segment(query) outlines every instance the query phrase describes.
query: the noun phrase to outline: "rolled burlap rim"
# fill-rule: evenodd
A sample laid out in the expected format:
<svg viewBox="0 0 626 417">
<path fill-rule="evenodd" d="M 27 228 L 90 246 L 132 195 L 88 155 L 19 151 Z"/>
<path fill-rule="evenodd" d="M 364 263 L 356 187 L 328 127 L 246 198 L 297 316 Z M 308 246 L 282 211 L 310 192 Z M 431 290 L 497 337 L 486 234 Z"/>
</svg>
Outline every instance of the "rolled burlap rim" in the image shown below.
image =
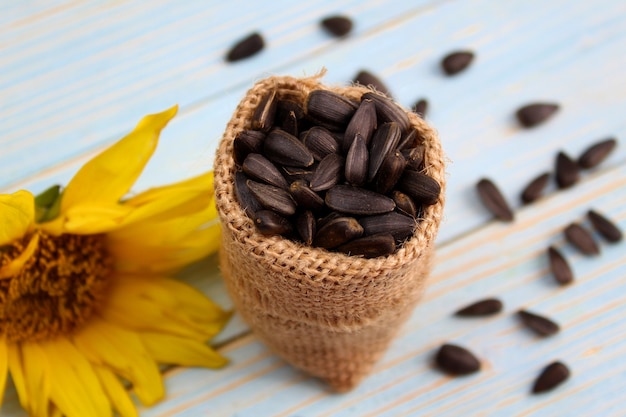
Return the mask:
<svg viewBox="0 0 626 417">
<path fill-rule="evenodd" d="M 253 112 L 266 93 L 275 88 L 280 98 L 290 98 L 304 103 L 309 91 L 326 89 L 359 101 L 362 94 L 371 90 L 362 86 L 328 87 L 319 82 L 320 76 L 301 78 L 273 76 L 257 82 L 247 93 L 236 109 L 226 129 L 216 154 L 214 183 L 217 207 L 222 225 L 222 244 L 220 252 L 220 267 L 236 309 L 258 337 L 270 348 L 293 366 L 327 382 L 334 391 L 343 392 L 352 389 L 366 376 L 385 351 L 402 325 L 410 315 L 421 294 L 430 271 L 434 243 L 442 216 L 446 183 L 444 156 L 436 131 L 417 115 L 407 111 L 411 123 L 425 140 L 425 172 L 440 183 L 442 191 L 436 204 L 427 206 L 413 236 L 395 253 L 389 256 L 370 259 L 350 256 L 304 245 L 278 236 L 264 236 L 259 233 L 236 199 L 234 189 L 234 176 L 237 169 L 233 156 L 233 140 L 241 130 L 250 129 Z"/>
</svg>

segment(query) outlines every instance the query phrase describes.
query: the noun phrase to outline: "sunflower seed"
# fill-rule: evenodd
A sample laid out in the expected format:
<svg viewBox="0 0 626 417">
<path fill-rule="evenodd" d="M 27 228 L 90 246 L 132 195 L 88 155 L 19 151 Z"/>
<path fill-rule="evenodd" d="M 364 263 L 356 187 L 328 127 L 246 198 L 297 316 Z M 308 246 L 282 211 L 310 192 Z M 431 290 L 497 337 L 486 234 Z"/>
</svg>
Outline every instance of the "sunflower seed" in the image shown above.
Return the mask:
<svg viewBox="0 0 626 417">
<path fill-rule="evenodd" d="M 499 219 L 507 221 L 512 221 L 514 217 L 513 213 L 501 192 L 495 184 L 490 179 L 484 178 L 477 183 L 477 190 L 483 204 Z"/>
<path fill-rule="evenodd" d="M 370 147 L 370 152 L 368 172 L 368 181 L 372 181 L 376 176 L 384 160 L 397 146 L 401 137 L 401 130 L 397 123 L 393 122 L 388 122 L 380 126 L 373 135 Z"/>
<path fill-rule="evenodd" d="M 278 164 L 299 167 L 306 167 L 311 166 L 314 162 L 314 158 L 307 148 L 295 137 L 279 129 L 273 129 L 267 136 L 263 145 L 263 154 L 270 160 Z"/>
<path fill-rule="evenodd" d="M 502 310 L 503 306 L 502 302 L 498 299 L 494 298 L 489 298 L 487 299 L 481 300 L 466 306 L 467 307 L 462 308 L 455 313 L 456 316 L 470 317 L 483 316 L 487 316 L 492 315 L 498 313 Z"/>
<path fill-rule="evenodd" d="M 555 361 L 544 368 L 534 383 L 532 390 L 533 393 L 539 393 L 551 390 L 553 389 L 568 379 L 570 375 L 570 370 L 566 365 L 559 361 Z"/>
<path fill-rule="evenodd" d="M 295 101 L 288 99 L 277 99 L 277 105 L 276 116 L 275 120 L 280 121 L 287 119 L 289 115 L 292 111 L 298 121 L 304 118 L 304 111 L 301 104 Z"/>
<path fill-rule="evenodd" d="M 296 204 L 291 196 L 288 192 L 281 188 L 266 184 L 259 183 L 248 179 L 246 183 L 251 192 L 261 205 L 266 209 L 275 211 L 284 216 L 289 216 L 294 214 L 296 210 Z"/>
<path fill-rule="evenodd" d="M 607 158 L 616 146 L 617 142 L 615 138 L 610 138 L 598 142 L 590 146 L 582 153 L 578 159 L 578 165 L 582 168 L 587 169 L 592 168 L 598 165 Z"/>
<path fill-rule="evenodd" d="M 296 137 L 298 136 L 299 132 L 299 125 L 297 117 L 294 111 L 290 111 L 277 125 L 284 131 Z"/>
<path fill-rule="evenodd" d="M 260 34 L 257 33 L 253 33 L 248 36 L 244 38 L 239 41 L 231 48 L 226 57 L 226 62 L 233 62 L 241 60 L 249 57 L 256 54 L 263 49 L 265 45 L 264 40 Z"/>
<path fill-rule="evenodd" d="M 289 191 L 299 207 L 310 210 L 317 211 L 321 210 L 324 206 L 324 202 L 323 198 L 310 188 L 306 180 L 296 180 L 290 184 Z"/>
<path fill-rule="evenodd" d="M 401 151 L 403 155 L 407 161 L 407 168 L 417 171 L 421 170 L 425 152 L 425 147 L 420 144 L 413 148 L 403 149 Z"/>
<path fill-rule="evenodd" d="M 321 26 L 332 35 L 339 37 L 347 35 L 352 29 L 353 25 L 352 21 L 348 17 L 344 16 L 330 16 L 325 18 L 321 22 Z"/>
<path fill-rule="evenodd" d="M 327 190 L 334 186 L 341 181 L 344 170 L 345 164 L 344 158 L 337 154 L 329 154 L 320 162 L 317 168 L 314 172 L 310 184 L 311 189 L 316 192 Z"/>
<path fill-rule="evenodd" d="M 261 210 L 255 213 L 254 223 L 257 229 L 261 234 L 268 235 L 284 235 L 292 232 L 292 226 L 290 221 L 272 210 Z"/>
<path fill-rule="evenodd" d="M 469 51 L 456 51 L 447 55 L 442 59 L 441 64 L 442 68 L 447 75 L 454 75 L 461 72 L 468 67 L 474 58 L 474 54 Z"/>
<path fill-rule="evenodd" d="M 524 310 L 519 310 L 518 314 L 522 321 L 525 325 L 536 333 L 541 336 L 549 336 L 557 333 L 560 329 L 559 325 L 551 320 L 547 318 Z"/>
<path fill-rule="evenodd" d="M 525 205 L 535 201 L 541 197 L 551 175 L 551 173 L 547 172 L 538 176 L 529 183 L 523 190 L 521 194 L 521 199 Z"/>
<path fill-rule="evenodd" d="M 259 211 L 263 208 L 261 205 L 251 192 L 247 185 L 248 179 L 244 173 L 238 170 L 235 174 L 234 188 L 236 197 L 240 205 L 245 212 L 250 218 L 254 218 L 254 213 Z"/>
<path fill-rule="evenodd" d="M 621 241 L 623 236 L 621 231 L 616 224 L 598 212 L 592 209 L 588 211 L 587 215 L 589 219 L 596 231 L 602 235 L 608 242 L 615 243 Z"/>
<path fill-rule="evenodd" d="M 393 211 L 395 204 L 392 199 L 375 192 L 360 188 L 342 185 L 336 185 L 327 191 L 325 198 L 326 205 L 333 210 L 356 215 L 375 215 Z"/>
<path fill-rule="evenodd" d="M 528 128 L 536 126 L 544 122 L 554 115 L 559 108 L 559 105 L 554 103 L 532 103 L 519 108 L 516 113 L 517 118 L 524 127 Z"/>
<path fill-rule="evenodd" d="M 320 229 L 333 220 L 340 217 L 345 217 L 345 215 L 341 213 L 335 211 L 331 211 L 330 213 L 323 217 L 317 220 L 316 224 L 318 230 Z"/>
<path fill-rule="evenodd" d="M 357 134 L 361 135 L 365 142 L 366 146 L 368 146 L 377 127 L 376 109 L 372 100 L 368 100 L 366 99 L 361 102 L 358 108 L 352 117 L 345 131 L 344 138 L 342 145 L 344 153 L 348 151 Z"/>
<path fill-rule="evenodd" d="M 374 258 L 391 254 L 396 251 L 396 244 L 393 236 L 389 234 L 380 234 L 354 239 L 336 248 L 339 251 L 354 256 L 362 256 L 366 258 Z"/>
<path fill-rule="evenodd" d="M 247 174 L 250 177 L 271 185 L 285 189 L 289 187 L 287 181 L 275 165 L 263 156 L 257 153 L 252 153 L 247 156 L 242 165 L 243 172 Z"/>
<path fill-rule="evenodd" d="M 353 80 L 354 84 L 359 84 L 363 86 L 371 88 L 376 91 L 384 94 L 388 97 L 393 97 L 389 89 L 382 80 L 370 72 L 366 70 L 360 70 Z"/>
<path fill-rule="evenodd" d="M 413 111 L 421 117 L 424 118 L 428 109 L 428 101 L 425 99 L 419 99 L 416 103 L 413 108 Z"/>
<path fill-rule="evenodd" d="M 382 215 L 368 216 L 360 218 L 358 222 L 362 225 L 365 236 L 375 235 L 384 233 L 391 234 L 395 240 L 401 242 L 412 236 L 416 227 L 416 222 L 414 218 L 395 212 L 391 212 Z"/>
<path fill-rule="evenodd" d="M 480 362 L 472 352 L 460 346 L 451 344 L 445 344 L 441 346 L 436 355 L 436 362 L 439 368 L 450 374 L 457 375 L 463 375 L 473 373 L 479 370 L 481 366 Z"/>
<path fill-rule="evenodd" d="M 296 218 L 295 224 L 299 235 L 303 241 L 306 245 L 311 246 L 316 232 L 316 223 L 315 218 L 312 212 L 307 210 L 300 213 Z"/>
<path fill-rule="evenodd" d="M 248 154 L 253 153 L 260 153 L 262 148 L 263 141 L 265 140 L 266 135 L 262 132 L 251 130 L 243 130 L 237 135 L 233 141 L 234 157 L 235 161 L 238 165 L 242 164 Z"/>
<path fill-rule="evenodd" d="M 337 153 L 339 149 L 339 145 L 335 139 L 328 130 L 322 127 L 315 126 L 308 130 L 303 136 L 302 140 L 304 144 L 313 156 L 315 160 L 320 161 L 329 154 L 333 153 Z"/>
<path fill-rule="evenodd" d="M 357 104 L 346 98 L 336 93 L 326 90 L 314 90 L 309 95 L 307 99 L 306 112 L 309 116 L 331 124 L 338 127 L 346 126 L 357 109 Z"/>
<path fill-rule="evenodd" d="M 318 230 L 315 236 L 314 245 L 328 249 L 334 248 L 362 235 L 363 229 L 356 219 L 349 217 L 339 217 L 330 221 Z"/>
<path fill-rule="evenodd" d="M 415 201 L 426 205 L 430 205 L 434 204 L 438 201 L 441 190 L 440 184 L 435 180 L 429 176 L 416 171 L 405 169 L 405 170 L 397 185 L 399 189 L 410 196 Z"/>
<path fill-rule="evenodd" d="M 561 188 L 566 188 L 571 186 L 578 182 L 580 177 L 580 170 L 579 165 L 566 154 L 562 151 L 557 154 L 556 163 L 556 181 L 560 189 Z"/>
<path fill-rule="evenodd" d="M 409 131 L 405 132 L 402 136 L 399 142 L 397 147 L 399 150 L 403 150 L 413 148 L 418 145 L 418 137 L 417 130 L 413 129 L 409 129 Z"/>
<path fill-rule="evenodd" d="M 345 168 L 345 177 L 347 182 L 355 186 L 361 186 L 365 184 L 367 178 L 367 174 L 369 163 L 369 155 L 365 141 L 361 135 L 362 134 L 357 133 L 355 139 L 349 149 L 346 157 Z"/>
<path fill-rule="evenodd" d="M 306 168 L 293 167 L 287 166 L 281 166 L 281 168 L 284 173 L 286 177 L 289 181 L 302 180 L 306 180 L 307 184 L 312 177 L 314 168 L 317 166 L 313 165 Z"/>
<path fill-rule="evenodd" d="M 266 94 L 263 98 L 253 113 L 251 121 L 253 129 L 268 132 L 274 124 L 277 107 L 276 96 L 276 90 L 273 90 Z"/>
<path fill-rule="evenodd" d="M 384 96 L 373 92 L 369 92 L 362 95 L 362 100 L 370 99 L 374 102 L 378 119 L 382 122 L 394 122 L 398 124 L 402 132 L 407 132 L 411 125 L 409 119 L 405 111 L 392 100 Z"/>
<path fill-rule="evenodd" d="M 599 247 L 588 230 L 576 223 L 573 223 L 565 228 L 564 233 L 567 240 L 584 254 L 589 255 L 596 255 L 600 253 Z"/>
<path fill-rule="evenodd" d="M 382 194 L 386 194 L 392 190 L 403 173 L 407 163 L 406 160 L 399 151 L 395 151 L 387 156 L 384 160 L 376 176 L 375 189 L 378 192 Z"/>
<path fill-rule="evenodd" d="M 414 218 L 417 218 L 418 209 L 412 199 L 406 194 L 396 190 L 394 190 L 391 195 L 396 205 L 396 209 L 400 212 L 408 215 Z"/>
<path fill-rule="evenodd" d="M 559 284 L 564 285 L 571 283 L 574 279 L 573 272 L 569 264 L 566 259 L 560 251 L 554 246 L 550 246 L 548 249 L 548 254 L 551 272 L 555 279 Z"/>
</svg>

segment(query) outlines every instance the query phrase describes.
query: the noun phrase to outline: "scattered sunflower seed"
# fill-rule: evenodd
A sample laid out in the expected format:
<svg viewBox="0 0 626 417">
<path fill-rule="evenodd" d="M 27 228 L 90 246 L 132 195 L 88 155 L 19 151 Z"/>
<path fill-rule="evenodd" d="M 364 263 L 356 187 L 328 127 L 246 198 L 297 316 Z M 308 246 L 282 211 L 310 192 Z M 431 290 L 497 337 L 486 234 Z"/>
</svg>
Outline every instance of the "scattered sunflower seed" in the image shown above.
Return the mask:
<svg viewBox="0 0 626 417">
<path fill-rule="evenodd" d="M 484 205 L 499 219 L 507 221 L 512 221 L 514 218 L 513 212 L 506 201 L 504 197 L 496 185 L 489 179 L 483 178 L 478 182 L 476 187 L 480 198 Z"/>
<path fill-rule="evenodd" d="M 598 165 L 607 158 L 617 145 L 617 141 L 613 138 L 609 138 L 598 142 L 590 146 L 582 153 L 578 159 L 578 164 L 581 168 L 586 169 L 592 168 Z"/>
<path fill-rule="evenodd" d="M 458 316 L 466 317 L 487 316 L 499 313 L 503 307 L 503 303 L 499 299 L 493 298 L 490 298 L 478 301 L 456 311 L 455 315 Z"/>
<path fill-rule="evenodd" d="M 370 87 L 379 92 L 384 94 L 388 97 L 393 97 L 389 89 L 381 79 L 367 70 L 361 70 L 355 77 L 352 81 L 356 84 L 359 84 L 366 87 Z"/>
<path fill-rule="evenodd" d="M 566 259 L 560 251 L 554 246 L 550 246 L 548 249 L 548 254 L 551 272 L 555 279 L 559 284 L 564 285 L 571 283 L 574 279 L 573 272 L 569 264 Z"/>
<path fill-rule="evenodd" d="M 557 155 L 556 162 L 556 182 L 561 189 L 570 187 L 579 181 L 580 177 L 580 166 L 564 152 L 560 151 Z"/>
<path fill-rule="evenodd" d="M 254 55 L 259 52 L 264 48 L 265 44 L 263 37 L 258 33 L 255 32 L 237 42 L 229 51 L 226 56 L 226 62 L 233 62 L 241 60 L 249 57 Z"/>
<path fill-rule="evenodd" d="M 323 28 L 331 34 L 338 37 L 345 36 L 352 30 L 353 26 L 352 20 L 345 16 L 330 16 L 323 19 L 320 23 Z"/>
<path fill-rule="evenodd" d="M 591 233 L 587 229 L 576 223 L 573 223 L 565 228 L 564 233 L 567 240 L 581 252 L 586 255 L 596 255 L 600 253 L 600 250 Z"/>
<path fill-rule="evenodd" d="M 414 112 L 420 116 L 420 117 L 424 118 L 428 109 L 428 101 L 425 99 L 419 99 L 415 104 L 413 108 Z"/>
<path fill-rule="evenodd" d="M 546 121 L 556 113 L 559 108 L 559 105 L 554 103 L 532 103 L 519 108 L 516 113 L 517 118 L 524 127 L 528 128 L 536 126 Z"/>
<path fill-rule="evenodd" d="M 447 75 L 454 75 L 466 69 L 474 59 L 474 54 L 470 51 L 456 51 L 449 54 L 444 57 L 441 63 L 442 68 Z"/>
<path fill-rule="evenodd" d="M 477 357 L 467 349 L 457 345 L 449 344 L 443 344 L 438 351 L 435 359 L 439 368 L 448 373 L 454 375 L 464 375 L 473 373 L 479 370 L 481 366 L 481 364 Z"/>
<path fill-rule="evenodd" d="M 533 202 L 539 199 L 543 194 L 544 190 L 547 185 L 551 175 L 551 173 L 547 172 L 538 176 L 529 183 L 523 190 L 521 194 L 521 199 L 525 205 Z"/>
<path fill-rule="evenodd" d="M 618 228 L 616 224 L 600 213 L 592 209 L 588 211 L 587 215 L 589 219 L 596 231 L 602 235 L 608 242 L 615 243 L 621 241 L 623 237 L 622 231 Z"/>
<path fill-rule="evenodd" d="M 563 362 L 555 361 L 544 368 L 535 381 L 532 390 L 533 393 L 539 393 L 551 390 L 555 388 L 569 378 L 571 373 L 568 367 Z"/>
<path fill-rule="evenodd" d="M 536 333 L 541 336 L 549 336 L 557 333 L 560 329 L 559 325 L 551 320 L 543 316 L 532 313 L 524 310 L 519 310 L 518 314 L 522 321 L 525 325 Z"/>
</svg>

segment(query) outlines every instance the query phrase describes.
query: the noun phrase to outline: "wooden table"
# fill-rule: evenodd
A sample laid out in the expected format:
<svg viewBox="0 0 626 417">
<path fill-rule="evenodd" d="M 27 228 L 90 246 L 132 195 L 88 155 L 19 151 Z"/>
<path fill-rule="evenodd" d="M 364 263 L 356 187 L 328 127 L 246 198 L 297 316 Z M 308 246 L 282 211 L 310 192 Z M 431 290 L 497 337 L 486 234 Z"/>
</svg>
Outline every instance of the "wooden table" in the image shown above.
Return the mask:
<svg viewBox="0 0 626 417">
<path fill-rule="evenodd" d="M 626 245 L 601 243 L 600 256 L 583 256 L 564 240 L 562 229 L 575 220 L 587 225 L 585 211 L 594 207 L 626 229 L 626 4 L 618 0 L 582 1 L 397 0 L 222 2 L 161 0 L 73 1 L 0 1 L 0 144 L 0 192 L 25 188 L 37 193 L 53 183 L 65 183 L 85 161 L 130 130 L 141 117 L 179 103 L 180 113 L 163 133 L 159 149 L 137 184 L 138 190 L 188 177 L 212 168 L 215 147 L 235 106 L 255 81 L 270 75 L 311 75 L 327 67 L 326 84 L 346 84 L 363 68 L 379 75 L 389 86 L 397 101 L 410 108 L 422 96 L 431 102 L 427 120 L 437 128 L 450 162 L 445 218 L 437 243 L 436 265 L 425 296 L 371 376 L 350 394 L 330 394 L 320 383 L 296 371 L 266 349 L 237 316 L 214 342 L 233 362 L 223 370 L 173 369 L 166 371 L 167 399 L 152 408 L 139 408 L 142 416 L 508 416 L 624 416 L 626 381 Z M 611 156 L 596 169 L 583 172 L 580 183 L 564 191 L 550 184 L 546 198 L 523 208 L 518 195 L 526 183 L 543 171 L 552 171 L 559 149 L 576 158 L 590 143 L 613 136 L 620 142 Z M 432 368 L 432 356 L 444 341 L 467 346 L 484 361 L 481 373 L 452 379 Z M 481 177 L 494 179 L 516 211 L 515 222 L 496 222 L 477 198 L 474 186 Z M 226 307 L 231 306 L 213 257 L 187 270 L 183 277 Z M 558 101 L 562 109 L 547 124 L 523 130 L 514 118 L 516 108 L 533 101 Z M 549 394 L 530 395 L 531 384 L 543 366 L 560 359 L 571 367 L 572 378 Z M 223 58 L 232 43 L 256 29 L 267 39 L 266 50 L 252 58 L 229 65 Z M 544 314 L 561 323 L 561 333 L 541 339 L 522 327 L 515 314 L 521 307 Z M 461 319 L 451 316 L 458 307 L 486 296 L 500 297 L 505 311 L 487 319 Z M 558 287 L 549 271 L 546 250 L 549 245 L 561 247 L 575 272 L 575 283 Z M 442 56 L 456 49 L 473 49 L 477 58 L 466 71 L 453 77 L 444 76 L 439 65 Z M 335 39 L 320 29 L 319 20 L 336 12 L 352 17 L 355 30 L 345 39 Z M 2 416 L 23 416 L 13 390 L 6 392 Z"/>
</svg>

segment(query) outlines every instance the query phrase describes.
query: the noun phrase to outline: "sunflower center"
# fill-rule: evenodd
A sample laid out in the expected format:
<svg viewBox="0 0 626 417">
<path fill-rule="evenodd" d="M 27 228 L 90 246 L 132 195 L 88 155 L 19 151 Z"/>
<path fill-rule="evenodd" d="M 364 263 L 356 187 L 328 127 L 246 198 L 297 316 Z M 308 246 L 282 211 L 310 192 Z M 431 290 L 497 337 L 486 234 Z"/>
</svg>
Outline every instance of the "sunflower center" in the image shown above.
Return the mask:
<svg viewBox="0 0 626 417">
<path fill-rule="evenodd" d="M 86 236 L 69 234 L 54 236 L 41 231 L 35 231 L 39 236 L 39 245 L 35 252 L 16 275 L 0 280 L 0 334 L 4 334 L 9 341 L 41 340 L 73 332 L 91 316 L 101 301 L 106 287 L 107 277 L 111 271 L 112 257 L 106 252 L 103 235 L 90 235 Z M 7 264 L 20 255 L 29 241 L 29 237 L 0 249 L 0 267 Z"/>
</svg>

